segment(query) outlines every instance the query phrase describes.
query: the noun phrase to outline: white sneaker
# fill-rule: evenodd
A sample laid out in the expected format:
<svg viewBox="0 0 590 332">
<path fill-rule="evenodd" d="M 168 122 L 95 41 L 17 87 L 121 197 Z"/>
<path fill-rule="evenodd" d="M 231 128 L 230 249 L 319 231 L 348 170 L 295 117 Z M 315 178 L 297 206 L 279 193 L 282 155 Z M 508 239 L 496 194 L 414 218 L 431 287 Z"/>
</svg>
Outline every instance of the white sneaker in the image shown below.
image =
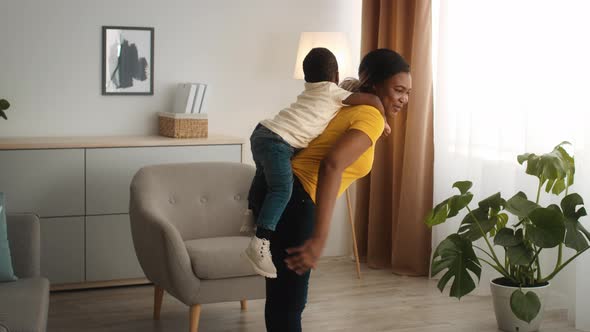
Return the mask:
<svg viewBox="0 0 590 332">
<path fill-rule="evenodd" d="M 266 239 L 261 239 L 255 236 L 251 240 L 249 246 L 245 250 L 242 255 L 252 266 L 255 272 L 265 277 L 270 278 L 277 278 L 277 273 L 276 268 L 273 263 L 271 254 L 270 249 L 270 241 Z"/>
<path fill-rule="evenodd" d="M 245 233 L 250 235 L 254 235 L 256 231 L 255 218 L 251 209 L 247 209 L 244 213 L 242 217 L 242 225 L 240 229 L 240 233 Z"/>
</svg>

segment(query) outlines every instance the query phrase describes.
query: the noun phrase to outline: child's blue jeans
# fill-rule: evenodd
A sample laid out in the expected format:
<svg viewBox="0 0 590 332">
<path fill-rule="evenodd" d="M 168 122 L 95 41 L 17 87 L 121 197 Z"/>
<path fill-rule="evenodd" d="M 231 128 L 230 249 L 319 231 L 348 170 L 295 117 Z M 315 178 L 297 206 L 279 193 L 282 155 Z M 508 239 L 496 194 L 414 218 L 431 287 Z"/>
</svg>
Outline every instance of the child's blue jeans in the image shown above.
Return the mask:
<svg viewBox="0 0 590 332">
<path fill-rule="evenodd" d="M 254 161 L 256 165 L 256 172 L 249 193 L 249 197 L 258 197 L 266 188 L 266 193 L 259 208 L 259 212 L 256 223 L 257 227 L 261 227 L 268 230 L 275 231 L 276 227 L 281 216 L 291 197 L 293 186 L 293 173 L 291 163 L 291 159 L 295 151 L 293 147 L 285 141 L 277 134 L 260 124 L 255 129 L 250 138 L 252 152 Z"/>
</svg>

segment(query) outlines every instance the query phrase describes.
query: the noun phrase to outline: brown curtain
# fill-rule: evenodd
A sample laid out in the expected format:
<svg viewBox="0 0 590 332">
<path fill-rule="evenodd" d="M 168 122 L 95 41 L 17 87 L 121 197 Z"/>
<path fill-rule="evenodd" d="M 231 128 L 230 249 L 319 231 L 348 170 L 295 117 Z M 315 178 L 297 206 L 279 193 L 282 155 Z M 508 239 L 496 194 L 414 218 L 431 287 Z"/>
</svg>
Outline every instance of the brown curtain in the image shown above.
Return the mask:
<svg viewBox="0 0 590 332">
<path fill-rule="evenodd" d="M 360 257 L 365 257 L 370 268 L 391 268 L 395 274 L 414 276 L 428 275 L 431 249 L 431 233 L 422 220 L 432 207 L 433 187 L 433 142 L 431 44 L 431 0 L 363 0 L 362 27 L 362 56 L 376 48 L 389 48 L 399 53 L 410 63 L 413 82 L 413 87 L 407 110 L 400 113 L 389 119 L 393 134 L 377 143 L 374 167 L 370 175 L 357 182 L 357 191 L 355 220 Z"/>
</svg>

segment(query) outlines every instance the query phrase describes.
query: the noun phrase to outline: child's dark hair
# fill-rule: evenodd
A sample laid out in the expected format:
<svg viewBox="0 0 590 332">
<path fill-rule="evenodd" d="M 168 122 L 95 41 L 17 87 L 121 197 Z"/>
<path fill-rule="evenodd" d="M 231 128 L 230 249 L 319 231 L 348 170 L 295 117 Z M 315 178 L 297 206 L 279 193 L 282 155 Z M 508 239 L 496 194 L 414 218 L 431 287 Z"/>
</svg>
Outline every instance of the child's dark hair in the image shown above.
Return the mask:
<svg viewBox="0 0 590 332">
<path fill-rule="evenodd" d="M 312 83 L 326 81 L 333 81 L 337 80 L 338 66 L 337 60 L 334 54 L 326 48 L 313 48 L 306 56 L 303 62 L 303 70 L 306 82 Z"/>
</svg>

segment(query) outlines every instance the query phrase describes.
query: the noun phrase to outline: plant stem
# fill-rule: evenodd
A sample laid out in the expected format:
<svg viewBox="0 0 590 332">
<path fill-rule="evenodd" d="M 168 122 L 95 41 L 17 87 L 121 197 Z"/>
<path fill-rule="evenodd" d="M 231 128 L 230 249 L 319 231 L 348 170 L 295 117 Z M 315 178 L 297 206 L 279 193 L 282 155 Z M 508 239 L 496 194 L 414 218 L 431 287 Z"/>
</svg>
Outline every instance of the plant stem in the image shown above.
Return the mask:
<svg viewBox="0 0 590 332">
<path fill-rule="evenodd" d="M 484 231 L 476 217 L 474 215 L 471 209 L 468 206 L 466 207 L 473 219 L 477 225 L 485 241 L 489 248 L 494 260 L 498 267 L 504 271 L 502 274 L 504 275 L 508 275 L 508 274 L 504 269 L 499 261 L 499 260 Z"/>
<path fill-rule="evenodd" d="M 532 266 L 538 258 L 539 255 L 542 249 L 543 248 L 538 248 L 540 249 L 536 250 L 535 254 L 532 260 L 529 264 L 529 266 Z"/>
<path fill-rule="evenodd" d="M 539 261 L 537 257 L 537 263 L 536 261 L 537 269 L 537 278 L 535 279 L 540 280 L 541 278 L 541 266 Z"/>
<path fill-rule="evenodd" d="M 505 270 L 508 270 L 509 269 L 509 265 L 508 258 L 506 251 L 506 248 L 504 248 L 505 252 Z"/>
<path fill-rule="evenodd" d="M 558 273 L 576 258 L 590 248 L 590 247 L 588 247 L 578 252 L 573 256 L 569 259 L 562 265 L 546 277 L 540 280 L 539 282 L 542 283 L 546 282 L 550 280 Z"/>
<path fill-rule="evenodd" d="M 480 247 L 476 245 L 473 245 L 474 248 L 478 249 L 487 255 L 491 258 L 493 259 L 495 258 L 486 251 Z"/>
<path fill-rule="evenodd" d="M 542 175 L 539 179 L 539 184 L 537 192 L 536 200 L 536 204 L 538 204 L 540 199 L 540 194 L 543 183 L 543 178 Z"/>
<path fill-rule="evenodd" d="M 497 266 L 493 264 L 488 261 L 478 257 L 478 259 L 479 259 L 487 264 L 493 268 L 502 275 L 508 279 L 510 279 L 513 281 L 515 281 L 507 270 L 507 268 L 502 269 L 501 266 Z M 495 258 L 486 251 L 480 247 L 475 245 L 472 246 L 477 249 L 478 249 L 484 253 L 489 257 L 493 259 Z"/>
<path fill-rule="evenodd" d="M 542 249 L 542 248 L 537 249 L 536 245 L 533 244 L 533 247 L 536 252 L 535 256 L 532 262 L 531 263 L 531 268 L 532 270 L 532 265 L 535 264 L 535 260 L 536 260 L 537 272 L 537 278 L 535 279 L 541 279 L 541 267 L 538 258 L 539 254 Z M 542 175 L 539 179 L 539 184 L 537 192 L 536 200 L 536 204 L 539 204 L 540 196 L 541 191 L 544 180 L 543 176 Z M 531 272 L 533 272 L 533 279 L 534 277 L 534 273 L 531 269 Z"/>
<path fill-rule="evenodd" d="M 558 259 L 556 265 L 556 269 L 562 264 L 563 256 L 563 241 L 559 244 L 558 253 Z M 568 177 L 566 177 L 565 182 L 566 183 L 565 196 L 569 195 L 568 194 L 569 186 L 569 171 L 568 173 Z"/>
<path fill-rule="evenodd" d="M 476 257 L 480 260 L 487 264 L 498 272 L 502 275 L 511 280 L 514 281 L 509 275 L 504 274 L 500 268 L 492 263 L 480 257 Z"/>
<path fill-rule="evenodd" d="M 537 280 L 541 279 L 541 270 L 539 260 L 539 255 L 543 248 L 538 248 L 537 250 L 536 246 L 534 246 L 535 250 L 535 254 L 532 260 L 529 264 L 529 268 L 533 275 L 532 277 L 534 282 L 534 275 L 533 266 L 536 265 L 537 267 Z"/>
<path fill-rule="evenodd" d="M 563 243 L 560 243 L 558 247 L 558 255 L 556 264 L 555 269 L 557 269 L 560 265 L 561 267 L 563 256 Z"/>
</svg>

